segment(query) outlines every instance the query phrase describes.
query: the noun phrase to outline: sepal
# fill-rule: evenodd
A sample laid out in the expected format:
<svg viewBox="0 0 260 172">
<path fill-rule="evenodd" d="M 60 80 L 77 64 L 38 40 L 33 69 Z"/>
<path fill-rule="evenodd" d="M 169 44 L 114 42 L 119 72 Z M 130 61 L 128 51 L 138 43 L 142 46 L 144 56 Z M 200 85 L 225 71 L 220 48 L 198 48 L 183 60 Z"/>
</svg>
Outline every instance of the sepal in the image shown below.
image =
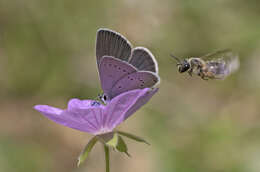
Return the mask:
<svg viewBox="0 0 260 172">
<path fill-rule="evenodd" d="M 77 165 L 78 167 L 85 161 L 89 154 L 92 149 L 98 140 L 96 136 L 92 138 L 85 147 L 83 151 L 81 153 L 78 158 L 78 162 Z"/>
<path fill-rule="evenodd" d="M 118 152 L 122 152 L 125 153 L 129 158 L 130 156 L 129 152 L 128 154 L 128 149 L 126 144 L 122 137 L 120 136 L 118 136 L 118 142 L 116 148 L 116 150 L 120 151 Z"/>
<path fill-rule="evenodd" d="M 149 143 L 145 140 L 142 138 L 138 136 L 136 136 L 132 134 L 120 131 L 116 131 L 119 135 L 124 136 L 130 139 L 135 140 L 135 141 L 144 143 L 148 145 L 150 145 L 150 143 Z"/>
</svg>

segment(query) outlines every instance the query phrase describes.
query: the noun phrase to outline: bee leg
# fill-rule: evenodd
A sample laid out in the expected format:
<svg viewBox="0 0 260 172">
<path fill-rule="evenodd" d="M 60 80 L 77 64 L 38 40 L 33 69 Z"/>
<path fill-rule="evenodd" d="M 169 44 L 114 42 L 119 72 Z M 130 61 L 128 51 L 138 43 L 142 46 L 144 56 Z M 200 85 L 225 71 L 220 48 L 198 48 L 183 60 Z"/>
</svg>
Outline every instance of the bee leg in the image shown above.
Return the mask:
<svg viewBox="0 0 260 172">
<path fill-rule="evenodd" d="M 192 78 L 192 70 L 189 70 L 188 73 Z"/>
<path fill-rule="evenodd" d="M 210 80 L 204 76 L 206 75 L 201 75 L 201 78 L 204 80 Z"/>
<path fill-rule="evenodd" d="M 191 67 L 188 71 L 188 73 L 191 77 L 193 72 L 193 67 Z"/>
</svg>

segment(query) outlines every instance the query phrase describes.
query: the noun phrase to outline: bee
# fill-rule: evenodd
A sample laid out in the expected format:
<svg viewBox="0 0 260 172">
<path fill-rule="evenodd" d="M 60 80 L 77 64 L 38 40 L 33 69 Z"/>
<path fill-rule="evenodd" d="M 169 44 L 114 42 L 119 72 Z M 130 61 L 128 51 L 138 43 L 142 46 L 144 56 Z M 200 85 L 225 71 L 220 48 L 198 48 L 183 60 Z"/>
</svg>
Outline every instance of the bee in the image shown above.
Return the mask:
<svg viewBox="0 0 260 172">
<path fill-rule="evenodd" d="M 181 73 L 187 72 L 191 77 L 194 74 L 200 76 L 203 80 L 214 79 L 224 79 L 239 68 L 239 60 L 238 55 L 234 53 L 229 49 L 224 49 L 226 50 L 221 50 L 211 53 L 205 55 L 200 57 L 193 57 L 181 60 L 175 56 L 171 54 L 171 58 L 172 56 L 177 62 L 178 71 Z"/>
</svg>

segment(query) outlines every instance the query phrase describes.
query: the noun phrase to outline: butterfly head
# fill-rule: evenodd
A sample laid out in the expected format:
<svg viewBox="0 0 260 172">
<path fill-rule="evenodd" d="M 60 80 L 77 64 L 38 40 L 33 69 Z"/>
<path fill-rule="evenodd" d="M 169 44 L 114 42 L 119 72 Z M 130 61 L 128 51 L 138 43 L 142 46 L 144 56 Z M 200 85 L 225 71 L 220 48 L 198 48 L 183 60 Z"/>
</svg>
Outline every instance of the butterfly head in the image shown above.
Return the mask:
<svg viewBox="0 0 260 172">
<path fill-rule="evenodd" d="M 103 94 L 99 94 L 98 97 L 100 101 L 104 104 L 108 104 L 106 103 L 110 100 L 108 95 L 104 93 Z"/>
</svg>

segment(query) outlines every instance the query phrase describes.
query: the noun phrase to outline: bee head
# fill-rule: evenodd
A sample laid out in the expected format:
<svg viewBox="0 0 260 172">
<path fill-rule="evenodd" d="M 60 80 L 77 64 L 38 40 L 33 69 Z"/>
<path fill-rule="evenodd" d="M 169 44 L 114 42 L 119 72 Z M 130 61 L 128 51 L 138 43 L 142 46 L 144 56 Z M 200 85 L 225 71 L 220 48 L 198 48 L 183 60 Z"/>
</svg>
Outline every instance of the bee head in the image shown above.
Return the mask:
<svg viewBox="0 0 260 172">
<path fill-rule="evenodd" d="M 189 68 L 190 70 L 190 65 L 188 61 L 184 59 L 185 60 L 181 60 L 175 56 L 171 54 L 169 55 L 174 58 L 177 62 L 178 71 L 181 73 L 186 72 Z"/>
<path fill-rule="evenodd" d="M 180 72 L 181 73 L 186 72 L 189 68 L 190 70 L 190 65 L 188 61 L 186 60 L 181 61 L 183 62 L 177 63 L 179 73 Z"/>
</svg>

